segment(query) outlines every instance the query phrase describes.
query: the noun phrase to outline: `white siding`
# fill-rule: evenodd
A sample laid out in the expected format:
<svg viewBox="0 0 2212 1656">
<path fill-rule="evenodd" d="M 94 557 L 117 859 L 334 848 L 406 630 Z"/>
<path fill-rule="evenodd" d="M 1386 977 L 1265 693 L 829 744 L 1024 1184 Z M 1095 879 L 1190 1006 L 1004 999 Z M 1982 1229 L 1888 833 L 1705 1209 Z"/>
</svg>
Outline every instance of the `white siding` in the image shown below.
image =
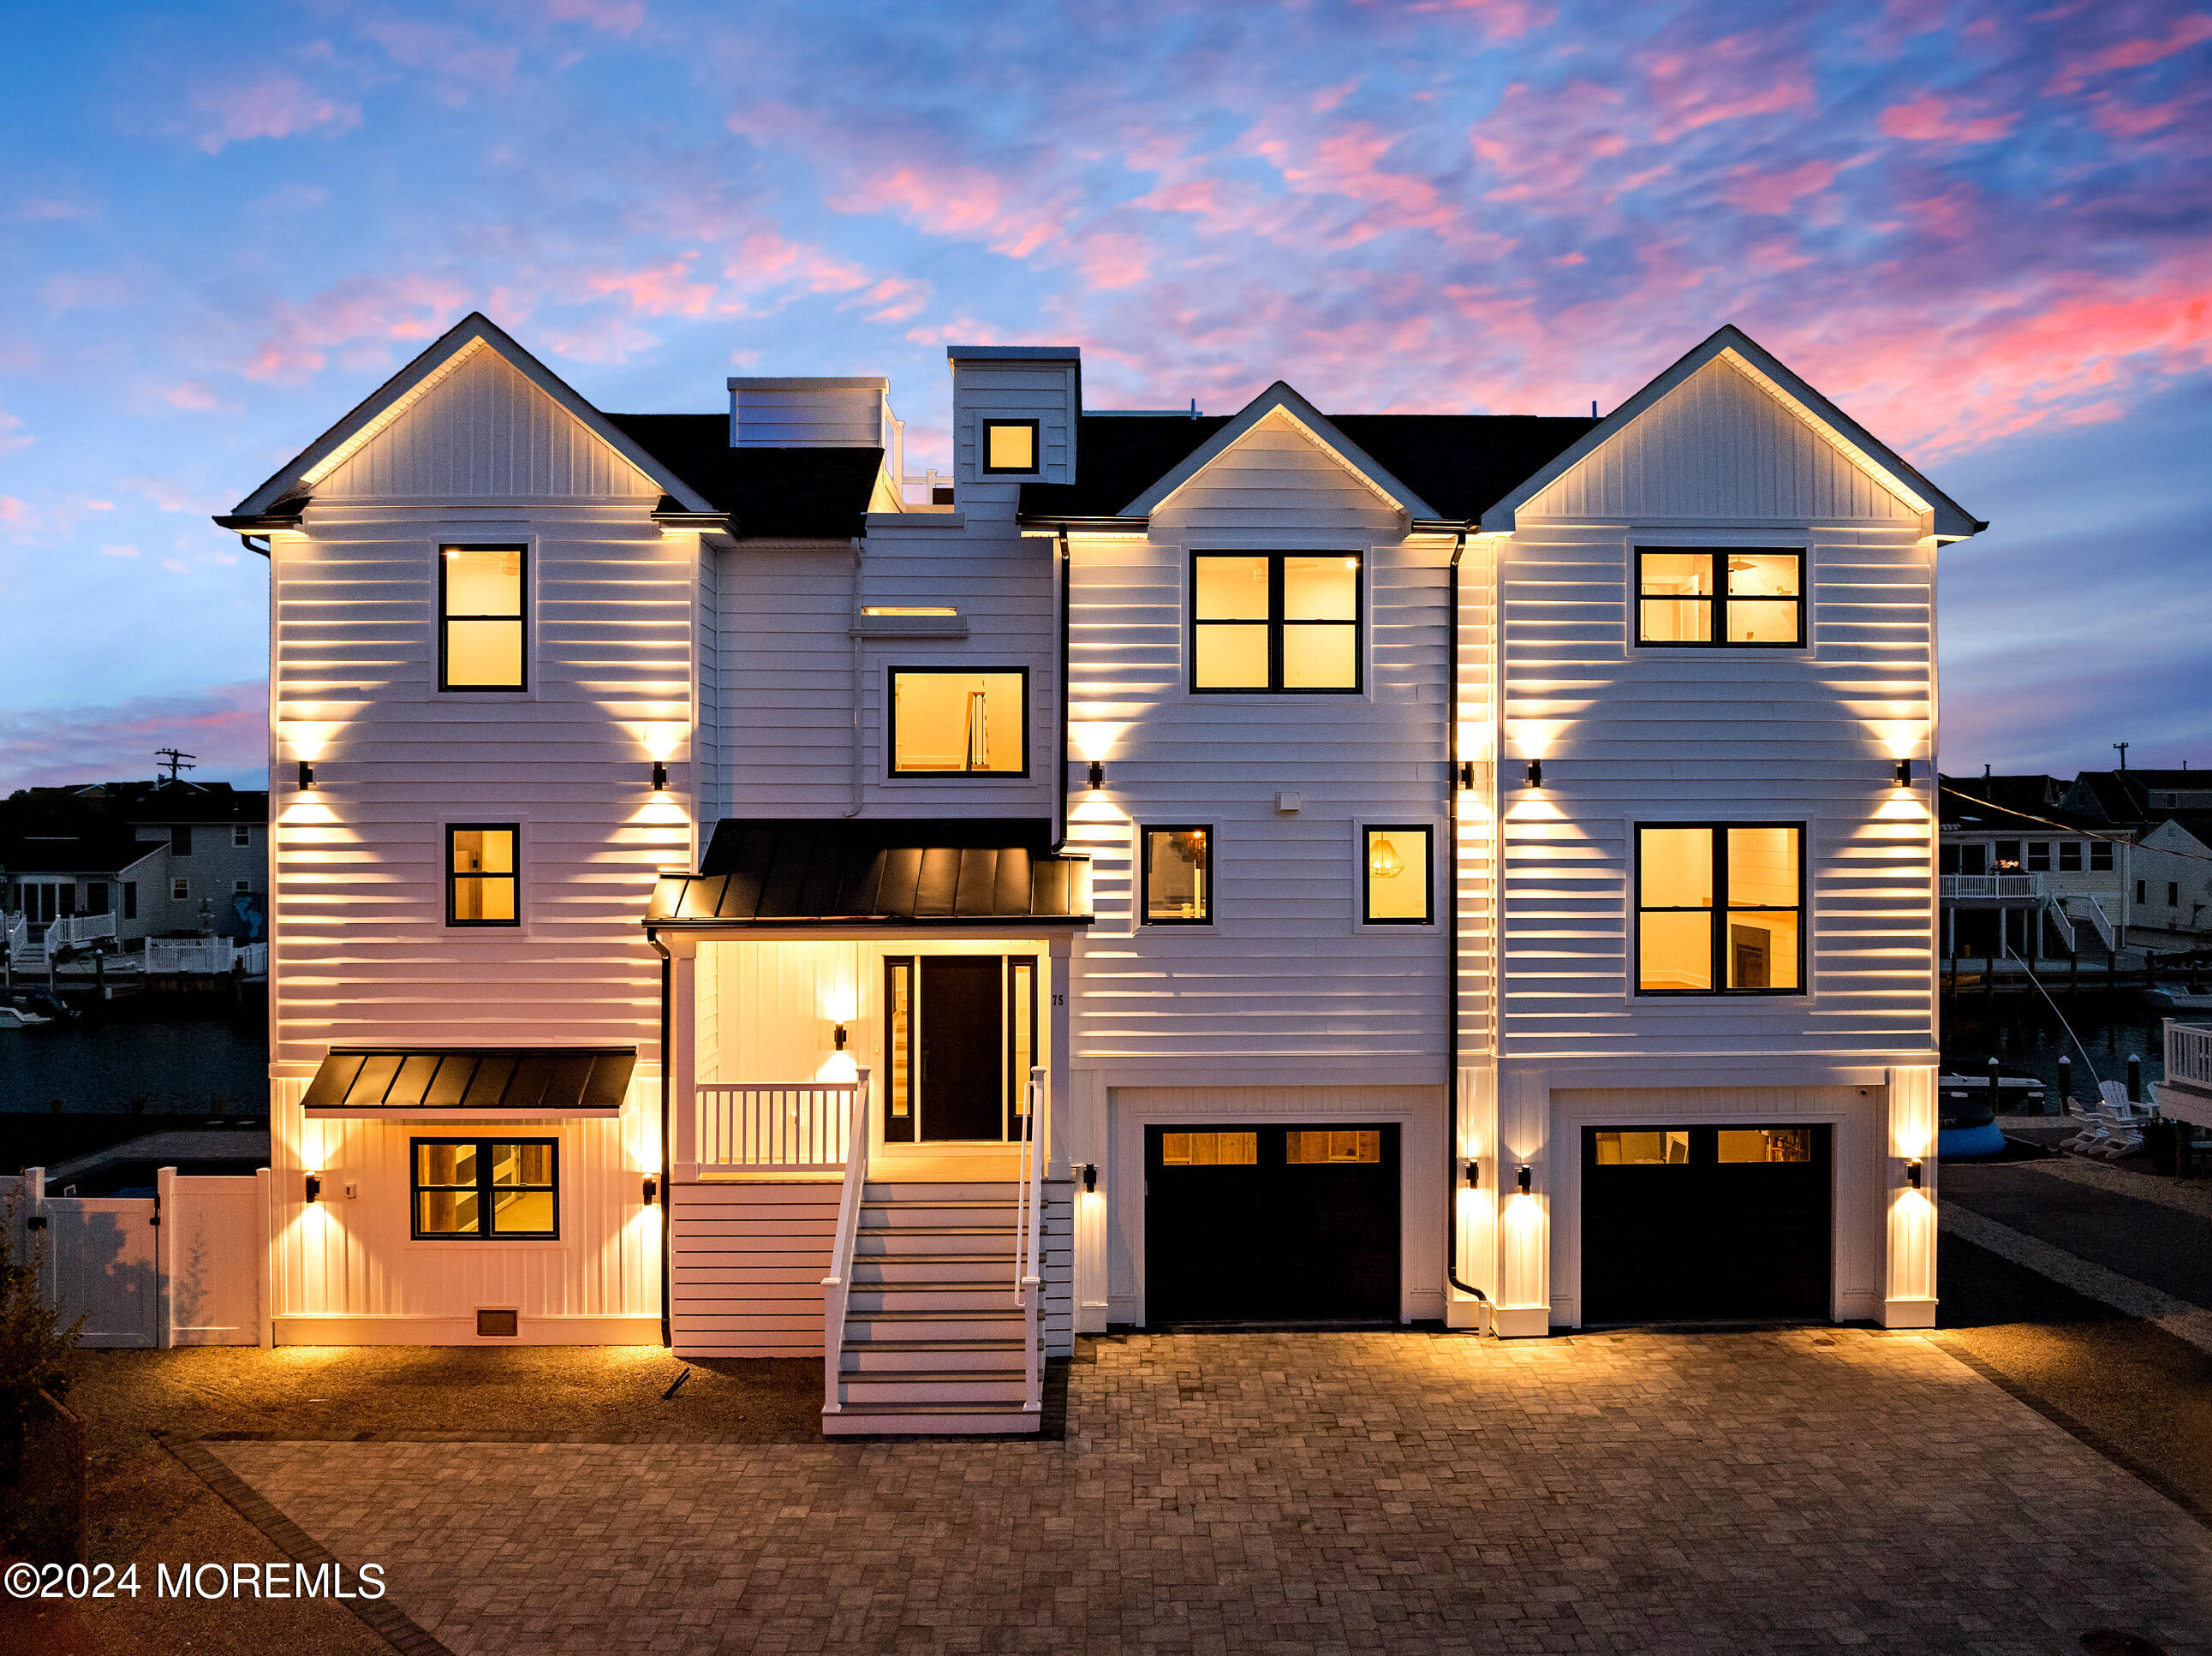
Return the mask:
<svg viewBox="0 0 2212 1656">
<path fill-rule="evenodd" d="M 742 446 L 887 446 L 886 381 L 731 380 L 732 442 Z"/>
<path fill-rule="evenodd" d="M 1020 360 L 960 358 L 953 361 L 956 460 L 955 476 L 965 507 L 969 486 L 998 487 L 983 473 L 981 446 L 982 422 L 988 419 L 1034 419 L 1038 422 L 1039 470 L 1042 482 L 1060 484 L 1073 481 L 1076 464 L 1077 365 L 1070 360 Z"/>
</svg>

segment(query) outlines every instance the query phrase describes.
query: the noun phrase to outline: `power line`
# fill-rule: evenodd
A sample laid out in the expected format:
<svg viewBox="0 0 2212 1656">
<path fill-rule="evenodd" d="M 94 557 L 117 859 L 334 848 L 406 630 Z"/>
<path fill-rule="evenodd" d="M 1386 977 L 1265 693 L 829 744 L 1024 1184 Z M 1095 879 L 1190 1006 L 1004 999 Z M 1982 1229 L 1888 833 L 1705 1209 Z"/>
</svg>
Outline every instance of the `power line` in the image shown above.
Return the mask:
<svg viewBox="0 0 2212 1656">
<path fill-rule="evenodd" d="M 2119 836 L 2106 834 L 2039 816 L 2013 806 L 2001 805 L 1946 785 L 1941 785 L 1941 792 L 1972 803 L 2071 834 L 2122 846 L 2140 846 L 2142 842 Z M 2155 854 L 2212 863 L 2212 856 L 2179 850 L 2147 846 Z"/>
</svg>

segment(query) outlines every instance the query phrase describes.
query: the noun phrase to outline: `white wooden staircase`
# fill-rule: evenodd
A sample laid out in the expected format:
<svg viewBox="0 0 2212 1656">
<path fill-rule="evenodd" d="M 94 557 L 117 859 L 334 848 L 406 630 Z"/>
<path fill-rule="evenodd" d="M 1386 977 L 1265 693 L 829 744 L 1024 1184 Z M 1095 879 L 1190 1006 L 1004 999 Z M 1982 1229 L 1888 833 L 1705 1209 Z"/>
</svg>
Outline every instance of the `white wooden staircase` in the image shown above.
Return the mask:
<svg viewBox="0 0 2212 1656">
<path fill-rule="evenodd" d="M 1035 1323 L 1042 1314 L 1043 1293 L 1035 1282 L 1018 1298 L 1023 1221 L 1022 1187 L 1018 1180 L 869 1180 L 864 1184 L 859 1205 L 832 1401 L 823 1415 L 825 1435 L 1035 1434 L 1042 1414 L 1029 1405 Z"/>
</svg>

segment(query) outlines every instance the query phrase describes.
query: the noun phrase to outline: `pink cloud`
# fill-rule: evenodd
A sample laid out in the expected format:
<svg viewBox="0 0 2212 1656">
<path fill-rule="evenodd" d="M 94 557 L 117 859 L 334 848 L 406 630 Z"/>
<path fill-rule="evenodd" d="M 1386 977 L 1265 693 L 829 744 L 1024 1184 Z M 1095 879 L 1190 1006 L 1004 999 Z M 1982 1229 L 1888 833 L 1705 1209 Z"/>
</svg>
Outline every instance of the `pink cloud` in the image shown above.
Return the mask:
<svg viewBox="0 0 2212 1656">
<path fill-rule="evenodd" d="M 18 416 L 0 409 L 0 456 L 30 446 L 34 440 L 27 434 L 21 434 L 22 421 Z"/>
<path fill-rule="evenodd" d="M 1809 75 L 1800 66 L 1771 63 L 1771 49 L 1763 36 L 1741 34 L 1644 54 L 1637 60 L 1646 78 L 1645 92 L 1658 117 L 1652 125 L 1652 136 L 1662 144 L 1718 123 L 1814 107 L 1816 102 Z"/>
<path fill-rule="evenodd" d="M 190 99 L 195 143 L 209 155 L 217 154 L 228 144 L 258 138 L 278 138 L 319 131 L 330 136 L 360 125 L 360 106 L 316 93 L 293 73 L 272 70 L 246 81 L 228 81 L 196 91 Z"/>
<path fill-rule="evenodd" d="M 540 0 L 544 16 L 556 22 L 580 22 L 608 33 L 627 35 L 635 33 L 644 21 L 647 7 L 644 0 Z"/>
<path fill-rule="evenodd" d="M 105 705 L 80 705 L 0 712 L 0 793 L 27 786 L 149 776 L 155 748 L 175 745 L 198 756 L 197 778 L 229 779 L 259 786 L 267 759 L 267 685 L 257 679 L 133 698 Z"/>
<path fill-rule="evenodd" d="M 1974 144 L 1992 143 L 2004 137 L 2019 118 L 2019 112 L 1955 121 L 1948 117 L 1944 100 L 1930 93 L 1910 103 L 1886 107 L 1877 124 L 1884 134 L 1915 142 Z"/>
<path fill-rule="evenodd" d="M 365 364 L 387 359 L 392 344 L 418 345 L 435 337 L 467 311 L 470 290 L 453 279 L 416 274 L 393 276 L 350 277 L 321 291 L 301 305 L 280 300 L 273 307 L 267 332 L 238 368 L 252 379 L 297 383 L 321 369 L 333 349 L 347 351 L 349 362 Z"/>
<path fill-rule="evenodd" d="M 691 279 L 697 253 L 686 252 L 665 264 L 630 271 L 604 271 L 586 274 L 584 285 L 593 294 L 617 295 L 626 300 L 634 311 L 649 315 L 702 316 L 715 306 L 717 290 L 714 284 Z"/>
<path fill-rule="evenodd" d="M 2060 95 L 2074 93 L 2090 78 L 2118 70 L 2147 67 L 2212 38 L 2212 15 L 2193 14 L 2177 20 L 2171 30 L 2162 38 L 2141 38 L 2123 41 L 2087 54 L 2066 64 L 2051 81 L 2047 91 Z"/>
<path fill-rule="evenodd" d="M 23 500 L 13 495 L 0 495 L 0 522 L 14 526 L 21 525 L 27 520 L 28 509 Z"/>
<path fill-rule="evenodd" d="M 204 382 L 197 379 L 187 379 L 177 383 L 161 392 L 163 399 L 175 407 L 193 411 L 211 411 L 224 406 L 217 394 Z"/>
<path fill-rule="evenodd" d="M 1801 198 L 1828 188 L 1840 169 L 1833 162 L 1809 161 L 1783 173 L 1762 173 L 1748 167 L 1733 169 L 1727 197 L 1749 212 L 1771 215 L 1787 213 Z"/>
</svg>

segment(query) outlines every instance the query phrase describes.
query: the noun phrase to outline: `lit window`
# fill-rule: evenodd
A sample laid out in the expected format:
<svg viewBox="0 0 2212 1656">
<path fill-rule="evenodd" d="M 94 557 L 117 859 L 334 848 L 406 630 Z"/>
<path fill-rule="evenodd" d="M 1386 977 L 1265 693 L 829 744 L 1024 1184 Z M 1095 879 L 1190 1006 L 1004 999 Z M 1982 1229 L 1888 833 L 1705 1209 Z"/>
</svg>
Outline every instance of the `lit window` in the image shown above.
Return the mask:
<svg viewBox="0 0 2212 1656">
<path fill-rule="evenodd" d="M 1205 827 L 1146 827 L 1142 832 L 1142 916 L 1147 924 L 1204 924 L 1211 921 L 1211 829 Z"/>
<path fill-rule="evenodd" d="M 1600 1166 L 1652 1165 L 1687 1165 L 1689 1159 L 1689 1135 L 1687 1130 L 1596 1130 L 1593 1134 L 1595 1164 Z"/>
<path fill-rule="evenodd" d="M 1192 561 L 1192 689 L 1202 692 L 1357 692 L 1359 688 L 1360 555 L 1357 554 L 1303 555 L 1262 553 L 1194 555 Z"/>
<path fill-rule="evenodd" d="M 1738 549 L 1638 549 L 1636 554 L 1639 645 L 1795 647 L 1803 645 L 1803 552 L 1792 550 Z"/>
<path fill-rule="evenodd" d="M 520 547 L 447 547 L 441 556 L 441 688 L 447 690 L 512 690 L 526 688 L 524 640 L 525 554 Z"/>
<path fill-rule="evenodd" d="M 1684 994 L 1801 992 L 1802 828 L 1791 825 L 1729 825 L 1640 827 L 1638 831 L 1638 992 L 1650 994 Z"/>
<path fill-rule="evenodd" d="M 893 669 L 890 675 L 892 775 L 1027 775 L 1026 670 L 1017 668 L 975 669 Z"/>
<path fill-rule="evenodd" d="M 1370 825 L 1364 829 L 1363 843 L 1364 921 L 1368 924 L 1419 925 L 1431 919 L 1431 829 L 1426 825 Z"/>
<path fill-rule="evenodd" d="M 1257 1132 L 1254 1130 L 1218 1131 L 1166 1132 L 1162 1135 L 1161 1162 L 1164 1166 L 1257 1166 Z"/>
<path fill-rule="evenodd" d="M 514 824 L 459 824 L 447 828 L 447 925 L 514 925 L 519 924 L 519 826 Z"/>
<path fill-rule="evenodd" d="M 556 1140 L 521 1141 L 418 1139 L 412 1141 L 413 1235 L 417 1239 L 550 1239 L 557 1237 Z"/>
<path fill-rule="evenodd" d="M 1379 1165 L 1382 1161 L 1380 1130 L 1292 1130 L 1287 1131 L 1285 1161 L 1291 1165 Z"/>
<path fill-rule="evenodd" d="M 1717 1132 L 1717 1161 L 1722 1163 L 1808 1163 L 1814 1161 L 1814 1129 L 1808 1125 L 1739 1129 L 1719 1129 Z"/>
<path fill-rule="evenodd" d="M 1038 422 L 1035 420 L 988 420 L 983 422 L 983 470 L 987 473 L 1032 473 L 1037 470 Z"/>
<path fill-rule="evenodd" d="M 2017 872 L 2021 870 L 2022 846 L 2021 841 L 1998 840 L 1994 844 L 1995 871 L 1999 873 Z"/>
</svg>

